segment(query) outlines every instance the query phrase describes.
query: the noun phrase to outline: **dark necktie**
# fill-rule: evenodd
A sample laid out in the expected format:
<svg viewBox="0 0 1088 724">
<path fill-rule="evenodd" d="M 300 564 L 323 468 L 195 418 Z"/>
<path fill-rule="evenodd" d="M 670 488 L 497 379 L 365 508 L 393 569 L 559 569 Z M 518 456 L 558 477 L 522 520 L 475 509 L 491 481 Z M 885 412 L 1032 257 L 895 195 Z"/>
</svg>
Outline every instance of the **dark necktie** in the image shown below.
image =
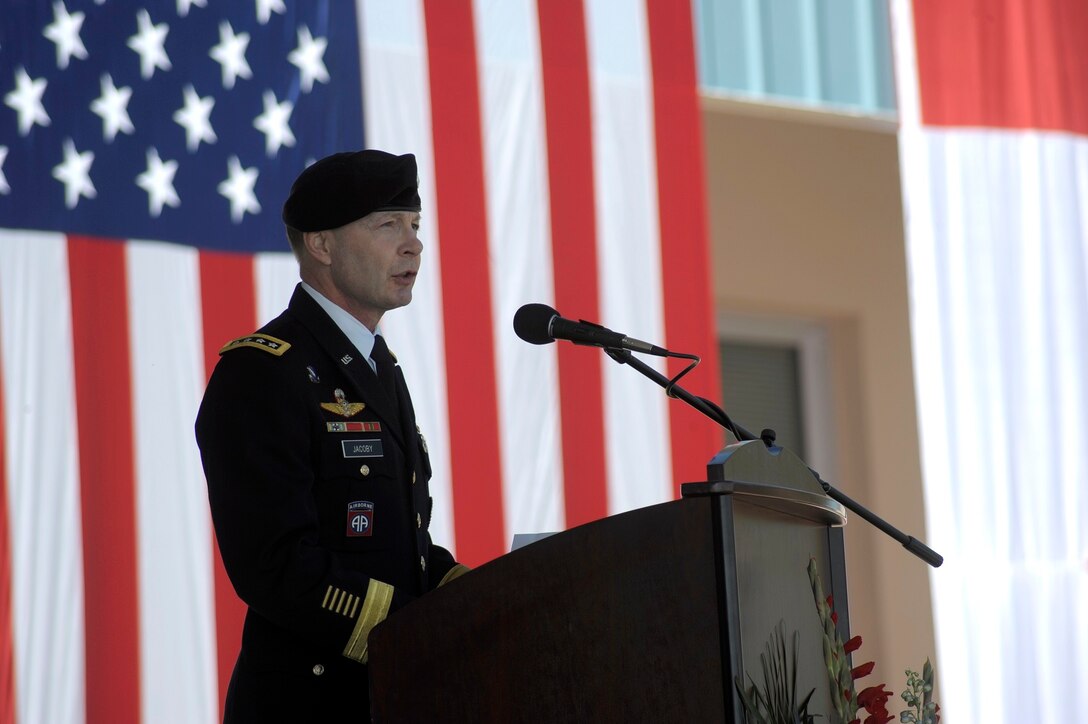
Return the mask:
<svg viewBox="0 0 1088 724">
<path fill-rule="evenodd" d="M 406 425 L 411 416 L 401 406 L 410 404 L 409 399 L 401 400 L 397 390 L 395 364 L 394 359 L 382 335 L 376 335 L 370 358 L 375 362 L 379 384 L 388 396 L 392 405 L 391 412 L 396 415 L 396 423 L 403 428 L 404 440 L 410 439 Z"/>
<path fill-rule="evenodd" d="M 395 367 L 395 362 L 382 335 L 376 335 L 370 358 L 375 362 L 378 381 L 394 403 L 397 402 Z"/>
</svg>

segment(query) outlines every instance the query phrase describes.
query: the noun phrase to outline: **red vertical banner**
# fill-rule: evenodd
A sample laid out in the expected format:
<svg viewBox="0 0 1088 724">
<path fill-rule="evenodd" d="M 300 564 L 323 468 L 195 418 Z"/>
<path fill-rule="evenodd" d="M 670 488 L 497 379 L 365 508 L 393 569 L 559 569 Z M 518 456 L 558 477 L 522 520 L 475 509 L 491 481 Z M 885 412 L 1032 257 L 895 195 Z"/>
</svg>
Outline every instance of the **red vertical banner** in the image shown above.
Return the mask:
<svg viewBox="0 0 1088 724">
<path fill-rule="evenodd" d="M 596 319 L 600 317 L 591 106 L 584 5 L 581 0 L 551 0 L 538 4 L 542 72 L 548 156 L 551 237 L 556 308 L 578 318 Z M 568 528 L 608 515 L 604 430 L 602 355 L 599 350 L 564 344 L 557 347 L 566 524 Z"/>
<path fill-rule="evenodd" d="M 972 126 L 1069 131 L 1088 135 L 1088 93 L 1068 90 L 1088 88 L 1088 5 L 1081 0 L 959 0 L 955 2 L 916 0 L 913 8 L 918 76 L 923 124 L 937 126 Z"/>
<path fill-rule="evenodd" d="M 701 121 L 699 113 L 691 5 L 663 0 L 646 0 L 653 81 L 655 133 L 666 345 L 670 350 L 697 353 L 702 359 L 701 366 L 683 379 L 683 386 L 693 393 L 716 401 L 720 399 L 720 378 L 710 279 L 709 241 Z M 669 405 L 673 474 L 676 483 L 706 479 L 706 463 L 725 443 L 720 428 L 696 411 L 680 404 Z M 672 377 L 684 368 L 679 360 L 669 360 L 669 373 Z"/>
<path fill-rule="evenodd" d="M 257 325 L 256 294 L 254 275 L 254 260 L 252 256 L 202 251 L 199 258 L 205 378 L 209 378 L 218 360 L 220 348 L 229 341 L 252 332 Z M 216 638 L 216 652 L 220 718 L 222 718 L 226 692 L 239 650 L 246 606 L 237 596 L 226 573 L 213 533 L 213 566 Z"/>
<path fill-rule="evenodd" d="M 140 670 L 138 576 L 131 360 L 129 334 L 125 248 L 122 243 L 70 237 L 68 248 L 79 453 L 79 467 L 83 536 L 85 631 L 86 710 L 87 722 L 135 722 L 140 720 Z"/>
<path fill-rule="evenodd" d="M 0 349 L 0 724 L 16 724 L 15 656 L 13 634 L 13 609 L 12 594 L 14 587 L 12 560 L 12 531 L 8 500 L 5 423 L 4 382 L 2 358 L 2 349 Z"/>
<path fill-rule="evenodd" d="M 493 333 L 483 155 L 473 12 L 470 0 L 424 0 L 428 50 L 434 162 L 438 202 L 438 228 L 441 245 L 443 310 L 446 353 L 449 437 L 457 558 L 470 565 L 480 564 L 505 552 L 505 541 L 495 356 Z"/>
</svg>

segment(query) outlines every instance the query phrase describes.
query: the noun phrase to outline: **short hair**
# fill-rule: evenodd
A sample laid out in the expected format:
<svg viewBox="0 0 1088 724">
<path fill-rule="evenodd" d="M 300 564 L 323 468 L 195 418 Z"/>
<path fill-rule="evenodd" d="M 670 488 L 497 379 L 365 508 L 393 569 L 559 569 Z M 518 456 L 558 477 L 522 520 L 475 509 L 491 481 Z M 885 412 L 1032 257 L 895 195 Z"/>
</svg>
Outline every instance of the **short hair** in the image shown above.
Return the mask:
<svg viewBox="0 0 1088 724">
<path fill-rule="evenodd" d="M 287 239 L 297 260 L 301 261 L 304 251 L 304 232 L 298 230 L 289 225 L 285 225 Z"/>
</svg>

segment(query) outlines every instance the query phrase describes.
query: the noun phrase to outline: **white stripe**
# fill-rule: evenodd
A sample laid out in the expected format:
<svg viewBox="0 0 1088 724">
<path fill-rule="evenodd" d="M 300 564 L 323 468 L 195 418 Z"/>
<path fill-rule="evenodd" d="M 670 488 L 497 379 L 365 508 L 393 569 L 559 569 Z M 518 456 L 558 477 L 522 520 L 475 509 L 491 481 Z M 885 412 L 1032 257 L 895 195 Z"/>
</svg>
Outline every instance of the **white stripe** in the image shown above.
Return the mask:
<svg viewBox="0 0 1088 724">
<path fill-rule="evenodd" d="M 908 255 L 911 275 L 912 331 L 930 544 L 946 555 L 946 565 L 932 577 L 944 710 L 950 719 L 1064 721 L 1088 707 L 1088 695 L 1074 683 L 1088 666 L 1083 653 L 1088 592 L 1083 584 L 1083 551 L 1088 550 L 1088 498 L 1082 482 L 1088 475 L 1088 450 L 1073 441 L 1088 439 L 1088 385 L 1083 374 L 1088 354 L 1088 184 L 1088 139 L 1063 133 L 953 128 L 917 130 L 903 136 L 904 183 L 911 210 Z M 1008 696 L 998 684 L 1021 671 L 1035 678 L 1027 691 Z"/>
<path fill-rule="evenodd" d="M 587 3 L 587 25 L 591 78 L 602 325 L 648 341 L 664 340 L 664 331 L 652 94 L 648 41 L 644 4 L 624 0 L 592 0 Z M 672 497 L 671 451 L 664 391 L 629 367 L 610 364 L 605 369 L 606 446 L 608 453 L 609 511 L 615 513 L 657 503 Z M 649 363 L 660 371 L 664 367 L 655 359 Z"/>
<path fill-rule="evenodd" d="M 441 286 L 439 272 L 441 262 L 431 128 L 426 41 L 422 6 L 417 0 L 363 0 L 359 14 L 363 72 L 366 146 L 396 153 L 416 154 L 423 211 L 420 237 L 424 244 L 421 272 L 416 283 L 413 302 L 404 310 L 396 310 L 383 317 L 381 326 L 402 364 L 419 423 L 428 440 L 433 476 L 430 486 L 434 501 L 431 535 L 436 543 L 454 549 L 454 529 L 449 451 L 448 405 L 445 372 L 446 368 Z"/>
<path fill-rule="evenodd" d="M 81 507 L 78 474 L 78 446 L 67 247 L 64 236 L 26 231 L 0 231 L 0 352 L 3 356 L 4 421 L 12 568 L 12 595 L 17 717 L 20 722 L 81 722 L 85 719 L 84 614 Z"/>
<path fill-rule="evenodd" d="M 259 328 L 276 317 L 286 309 L 295 287 L 299 281 L 299 264 L 291 252 L 281 253 L 258 253 L 254 259 L 254 280 L 256 300 L 257 326 Z"/>
<path fill-rule="evenodd" d="M 211 532 L 206 490 L 192 427 L 204 388 L 203 351 L 198 252 L 191 248 L 153 242 L 129 242 L 126 247 L 133 395 L 140 634 L 142 718 L 147 722 L 186 722 L 213 721 L 218 715 Z"/>
<path fill-rule="evenodd" d="M 890 10 L 893 50 L 895 58 L 897 104 L 899 121 L 902 127 L 908 128 L 917 127 L 921 122 L 918 80 L 916 60 L 915 35 L 911 0 L 890 0 Z"/>
<path fill-rule="evenodd" d="M 486 183 L 493 322 L 497 375 L 504 486 L 505 528 L 510 534 L 564 530 L 562 448 L 559 424 L 558 364 L 554 345 L 544 348 L 523 343 L 512 331 L 512 317 L 524 302 L 554 303 L 547 177 L 547 159 L 537 9 L 533 0 L 493 0 L 476 4 L 475 18 L 481 71 L 482 133 Z"/>
</svg>

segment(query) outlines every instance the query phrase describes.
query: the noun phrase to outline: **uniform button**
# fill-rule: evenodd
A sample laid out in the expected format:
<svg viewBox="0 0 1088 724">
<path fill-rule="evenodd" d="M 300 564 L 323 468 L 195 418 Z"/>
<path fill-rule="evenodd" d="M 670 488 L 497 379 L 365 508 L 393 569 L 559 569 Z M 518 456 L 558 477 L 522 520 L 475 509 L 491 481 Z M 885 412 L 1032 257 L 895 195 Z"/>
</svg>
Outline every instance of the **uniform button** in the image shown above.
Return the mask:
<svg viewBox="0 0 1088 724">
<path fill-rule="evenodd" d="M 425 558 L 421 555 L 420 562 L 421 566 L 421 570 L 425 571 L 426 567 L 426 563 Z"/>
<path fill-rule="evenodd" d="M 320 676 L 324 673 L 325 669 L 322 664 L 315 664 L 312 669 L 313 674 L 316 676 Z"/>
<path fill-rule="evenodd" d="M 360 472 L 364 477 L 369 475 L 370 471 L 370 469 L 368 465 L 365 464 L 360 467 Z"/>
<path fill-rule="evenodd" d="M 417 515 L 417 529 L 422 527 L 421 526 L 421 516 L 418 512 Z"/>
<path fill-rule="evenodd" d="M 416 482 L 416 474 L 413 470 L 412 477 L 412 483 L 415 484 Z"/>
</svg>

